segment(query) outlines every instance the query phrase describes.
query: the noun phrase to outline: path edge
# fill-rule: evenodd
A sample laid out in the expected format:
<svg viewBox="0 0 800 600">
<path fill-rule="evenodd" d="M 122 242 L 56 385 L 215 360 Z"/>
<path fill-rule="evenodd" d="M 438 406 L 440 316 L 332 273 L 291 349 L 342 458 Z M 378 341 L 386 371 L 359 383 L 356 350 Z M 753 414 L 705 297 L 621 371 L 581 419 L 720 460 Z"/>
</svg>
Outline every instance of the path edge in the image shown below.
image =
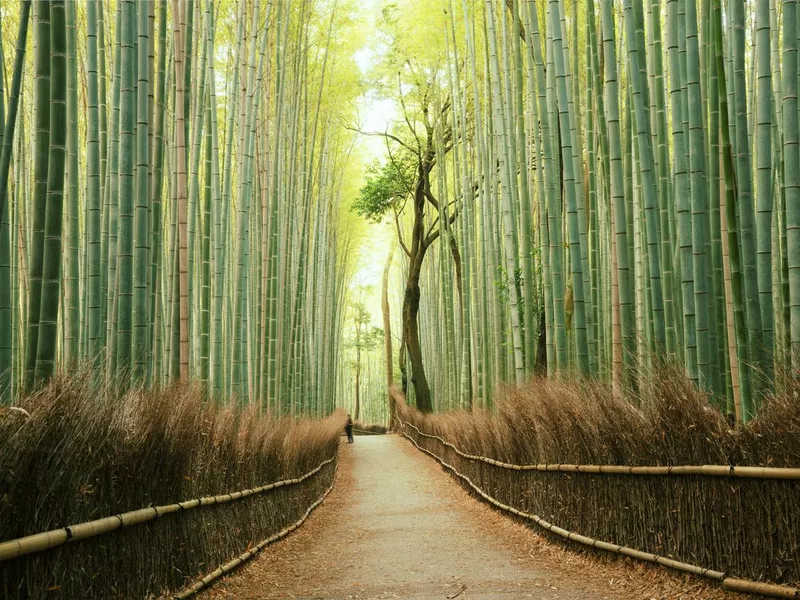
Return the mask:
<svg viewBox="0 0 800 600">
<path fill-rule="evenodd" d="M 477 486 L 472 481 L 434 453 L 422 447 L 408 434 L 403 431 L 402 435 L 410 441 L 419 451 L 430 456 L 443 468 L 450 471 L 465 483 L 487 503 L 504 512 L 535 523 L 544 529 L 561 537 L 584 545 L 653 564 L 710 579 L 720 584 L 723 589 L 775 598 L 800 599 L 800 589 L 730 577 L 723 573 L 653 555 L 630 548 L 597 540 L 568 531 L 547 522 L 537 516 L 513 508 L 504 504 L 492 497 Z M 401 421 L 401 427 L 407 424 Z"/>
<path fill-rule="evenodd" d="M 276 534 L 262 541 L 250 550 L 246 551 L 198 580 L 193 584 L 177 592 L 165 595 L 164 598 L 170 598 L 176 600 L 184 600 L 193 596 L 203 590 L 222 577 L 231 573 L 241 566 L 249 561 L 264 549 L 286 537 L 301 526 L 308 518 L 315 509 L 319 507 L 335 487 L 339 467 L 338 460 L 331 485 L 327 489 L 306 511 L 299 520 Z"/>
</svg>

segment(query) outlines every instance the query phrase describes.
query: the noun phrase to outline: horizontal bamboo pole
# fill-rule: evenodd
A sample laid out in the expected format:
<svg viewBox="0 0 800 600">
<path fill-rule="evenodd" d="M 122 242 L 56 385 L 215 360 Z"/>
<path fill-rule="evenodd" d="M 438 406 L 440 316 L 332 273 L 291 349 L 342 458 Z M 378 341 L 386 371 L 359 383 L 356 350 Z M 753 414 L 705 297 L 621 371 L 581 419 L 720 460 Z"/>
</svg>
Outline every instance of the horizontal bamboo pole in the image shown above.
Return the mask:
<svg viewBox="0 0 800 600">
<path fill-rule="evenodd" d="M 163 506 L 148 507 L 66 527 L 10 540 L 0 543 L 0 562 L 17 558 L 25 555 L 50 549 L 70 542 L 99 536 L 123 527 L 128 527 L 151 521 L 168 514 L 216 504 L 222 504 L 289 485 L 295 485 L 315 475 L 325 466 L 335 461 L 335 456 L 322 462 L 319 466 L 298 478 L 275 482 L 255 488 L 231 493 L 194 499 Z"/>
<path fill-rule="evenodd" d="M 534 522 L 543 528 L 566 539 L 596 548 L 692 574 L 712 579 L 719 582 L 727 589 L 778 598 L 800 598 L 800 589 L 777 585 L 749 581 L 730 577 L 726 577 L 725 573 L 682 562 L 620 545 L 608 543 L 575 533 L 556 526 L 536 515 L 522 511 L 502 503 L 485 492 L 467 476 L 461 473 L 434 453 L 420 446 L 413 437 L 404 432 L 403 435 L 411 441 L 418 449 L 427 454 L 468 484 L 482 498 L 497 508 Z"/>
<path fill-rule="evenodd" d="M 360 429 L 355 429 L 354 427 L 353 432 L 369 435 L 385 435 L 385 432 L 377 432 L 364 430 Z"/>
<path fill-rule="evenodd" d="M 772 584 L 751 581 L 733 578 L 726 578 L 723 582 L 724 589 L 732 591 L 761 595 L 778 598 L 786 598 L 793 599 L 800 598 L 800 590 Z"/>
<path fill-rule="evenodd" d="M 335 475 L 330 487 L 329 487 L 320 498 L 313 503 L 299 520 L 280 532 L 262 541 L 252 549 L 247 551 L 203 577 L 192 585 L 180 591 L 172 597 L 176 600 L 183 600 L 192 596 L 211 584 L 212 582 L 229 573 L 242 564 L 249 560 L 266 547 L 285 537 L 301 526 L 310 515 L 313 510 L 319 506 L 333 489 L 335 480 Z"/>
<path fill-rule="evenodd" d="M 664 476 L 690 475 L 741 478 L 793 480 L 800 480 L 800 468 L 785 468 L 725 465 L 668 466 L 587 465 L 565 464 L 546 464 L 520 465 L 502 462 L 494 459 L 465 453 L 439 436 L 425 433 L 411 423 L 401 421 L 401 425 L 407 425 L 415 430 L 421 436 L 438 441 L 451 449 L 461 457 L 469 460 L 481 462 L 509 470 L 524 471 L 627 475 Z"/>
</svg>

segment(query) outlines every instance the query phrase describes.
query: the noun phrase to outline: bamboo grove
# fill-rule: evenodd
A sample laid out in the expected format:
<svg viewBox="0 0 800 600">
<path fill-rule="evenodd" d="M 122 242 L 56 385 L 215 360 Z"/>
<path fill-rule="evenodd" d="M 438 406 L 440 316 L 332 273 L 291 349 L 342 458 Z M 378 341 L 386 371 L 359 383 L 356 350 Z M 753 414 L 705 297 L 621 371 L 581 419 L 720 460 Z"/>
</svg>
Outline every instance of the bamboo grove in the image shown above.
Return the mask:
<svg viewBox="0 0 800 600">
<path fill-rule="evenodd" d="M 0 168 L 0 395 L 5 402 L 43 382 L 55 371 L 91 364 L 95 375 L 118 391 L 188 378 L 205 382 L 213 393 L 281 411 L 324 413 L 333 408 L 340 329 L 347 286 L 349 235 L 337 227 L 352 142 L 335 124 L 357 88 L 347 85 L 352 65 L 342 40 L 347 38 L 350 16 L 333 2 L 266 0 L 57 1 L 3 0 L 0 112 L 4 124 Z"/>
<path fill-rule="evenodd" d="M 369 175 L 358 208 L 369 217 L 393 216 L 405 265 L 396 282 L 407 290 L 415 286 L 420 312 L 409 315 L 407 294 L 402 314 L 401 370 L 412 349 L 405 331 L 418 327 L 425 362 L 406 369 L 403 383 L 423 410 L 488 405 L 498 381 L 519 383 L 533 375 L 598 378 L 633 396 L 657 392 L 648 383 L 654 370 L 676 364 L 733 419 L 745 422 L 756 414 L 763 397 L 796 373 L 800 333 L 800 186 L 798 100 L 800 14 L 795 1 L 695 0 L 444 0 L 434 8 L 413 2 L 432 19 L 440 40 L 434 49 L 423 47 L 399 68 L 402 116 L 387 144 L 391 158 Z M 409 240 L 416 226 L 414 185 L 426 188 L 419 210 L 426 231 L 442 226 L 441 236 L 420 268 Z M 384 26 L 397 53 L 414 46 L 413 36 L 384 13 Z M 410 171 L 401 161 L 410 155 Z"/>
<path fill-rule="evenodd" d="M 217 393 L 297 412 L 323 411 L 354 392 L 352 374 L 367 374 L 370 399 L 396 376 L 423 410 L 488 405 L 499 382 L 519 383 L 534 375 L 598 378 L 631 396 L 654 394 L 652 372 L 676 364 L 738 422 L 754 417 L 763 398 L 794 374 L 800 343 L 800 123 L 798 102 L 800 23 L 796 0 L 457 0 L 378 2 L 378 29 L 369 34 L 382 48 L 369 85 L 398 102 L 400 117 L 384 132 L 361 131 L 357 112 L 364 86 L 354 63 L 360 0 L 206 0 L 38 2 L 3 0 L 0 111 L 0 389 L 4 401 L 34 388 L 55 371 L 85 364 L 118 389 L 192 378 Z M 343 204 L 373 221 L 389 221 L 395 240 L 391 302 L 384 300 L 385 361 L 379 361 L 380 337 L 364 322 L 366 338 L 343 340 L 354 332 L 350 282 L 356 246 Z M 367 168 L 360 193 L 353 152 L 362 133 L 384 138 L 387 156 Z"/>
</svg>

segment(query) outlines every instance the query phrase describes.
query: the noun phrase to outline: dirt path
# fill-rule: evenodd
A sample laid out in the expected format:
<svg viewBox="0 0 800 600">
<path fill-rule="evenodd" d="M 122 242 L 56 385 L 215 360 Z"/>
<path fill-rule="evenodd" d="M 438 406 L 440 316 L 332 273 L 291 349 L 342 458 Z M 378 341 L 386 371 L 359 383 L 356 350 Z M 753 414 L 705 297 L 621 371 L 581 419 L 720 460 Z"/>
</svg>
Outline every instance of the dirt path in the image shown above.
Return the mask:
<svg viewBox="0 0 800 600">
<path fill-rule="evenodd" d="M 249 565 L 206 592 L 205 598 L 267 599 L 278 598 L 351 599 L 381 598 L 446 599 L 533 598 L 545 600 L 621 599 L 732 599 L 743 596 L 726 593 L 695 578 L 687 578 L 629 561 L 594 558 L 546 541 L 530 529 L 494 511 L 469 496 L 430 459 L 396 436 L 357 437 L 355 445 L 342 445 L 337 485 L 323 504 L 295 534 L 266 550 Z"/>
</svg>

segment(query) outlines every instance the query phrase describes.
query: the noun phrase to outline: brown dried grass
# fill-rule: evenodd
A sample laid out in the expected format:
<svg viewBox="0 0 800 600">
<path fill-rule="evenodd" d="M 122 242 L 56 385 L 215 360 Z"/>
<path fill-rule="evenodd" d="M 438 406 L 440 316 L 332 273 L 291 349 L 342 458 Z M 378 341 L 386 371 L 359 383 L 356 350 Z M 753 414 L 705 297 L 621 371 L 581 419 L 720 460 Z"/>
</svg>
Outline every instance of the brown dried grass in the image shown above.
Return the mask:
<svg viewBox="0 0 800 600">
<path fill-rule="evenodd" d="M 358 436 L 359 431 L 377 434 L 383 434 L 387 433 L 388 429 L 386 426 L 379 424 L 372 424 L 355 421 L 353 427 L 354 425 L 354 434 Z"/>
<path fill-rule="evenodd" d="M 305 474 L 336 453 L 345 416 L 339 413 L 322 421 L 273 417 L 256 409 L 205 401 L 205 393 L 199 386 L 181 385 L 147 391 L 137 390 L 118 398 L 93 384 L 90 372 L 56 378 L 47 387 L 21 401 L 20 406 L 30 413 L 30 419 L 0 417 L 0 540 L 11 539 L 135 509 L 245 489 Z M 169 515 L 152 522 L 0 564 L 0 596 L 11 599 L 48 597 L 115 598 L 145 597 L 183 586 L 293 522 L 330 486 L 336 467 L 333 463 L 303 483 L 226 504 Z"/>
<path fill-rule="evenodd" d="M 494 411 L 457 411 L 439 415 L 424 415 L 401 403 L 397 406 L 402 419 L 457 446 L 461 451 L 516 464 L 702 465 L 707 464 L 800 467 L 800 382 L 794 381 L 785 392 L 764 402 L 759 417 L 743 428 L 731 429 L 725 416 L 710 405 L 706 396 L 678 374 L 667 371 L 652 382 L 657 394 L 635 399 L 635 404 L 613 394 L 609 386 L 591 382 L 536 379 L 522 388 L 502 388 Z M 800 481 L 754 480 L 691 476 L 636 476 L 514 471 L 464 459 L 438 441 L 423 437 L 407 429 L 419 444 L 438 455 L 499 501 L 538 516 L 568 530 L 750 579 L 790 584 L 800 583 Z"/>
</svg>

